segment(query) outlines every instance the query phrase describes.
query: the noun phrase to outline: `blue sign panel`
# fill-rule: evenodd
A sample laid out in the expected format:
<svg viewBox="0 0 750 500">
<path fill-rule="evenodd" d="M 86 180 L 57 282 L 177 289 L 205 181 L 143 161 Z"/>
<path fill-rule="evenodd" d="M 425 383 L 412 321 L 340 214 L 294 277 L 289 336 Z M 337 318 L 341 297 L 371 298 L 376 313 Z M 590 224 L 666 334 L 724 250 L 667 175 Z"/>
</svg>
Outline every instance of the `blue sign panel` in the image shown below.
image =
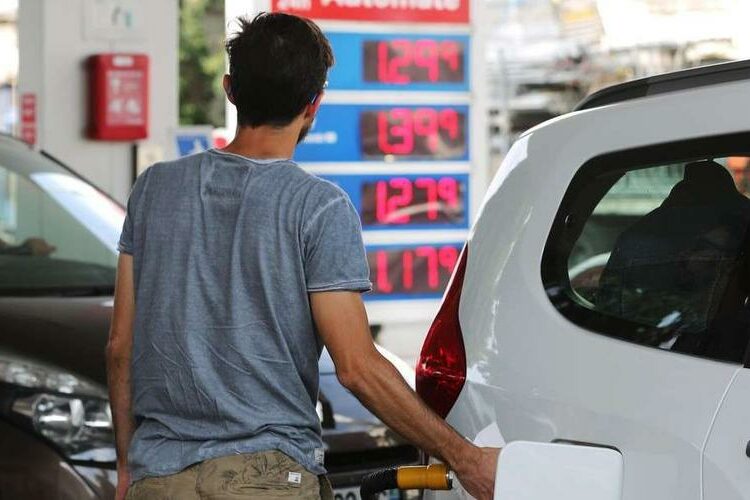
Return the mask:
<svg viewBox="0 0 750 500">
<path fill-rule="evenodd" d="M 458 229 L 468 229 L 469 174 L 447 175 L 427 175 L 339 175 L 322 177 L 338 185 L 347 192 L 357 210 L 364 230 L 373 230 Z"/>
<path fill-rule="evenodd" d="M 205 133 L 193 132 L 178 132 L 175 136 L 176 145 L 178 156 L 181 157 L 205 151 L 211 146 L 211 137 Z"/>
<path fill-rule="evenodd" d="M 464 243 L 432 244 L 418 244 L 375 246 L 368 246 L 366 250 L 373 290 L 364 296 L 366 300 L 393 300 L 441 298 L 459 258 Z"/>
<path fill-rule="evenodd" d="M 405 104 L 384 106 L 373 105 L 324 104 L 319 111 L 312 129 L 306 138 L 298 147 L 295 154 L 295 161 L 304 162 L 410 161 L 466 161 L 469 157 L 469 107 L 464 105 L 413 105 Z"/>
<path fill-rule="evenodd" d="M 419 91 L 469 91 L 470 44 L 468 35 L 388 34 L 373 34 L 332 32 L 327 34 L 337 60 L 329 74 L 329 90 L 396 90 Z"/>
</svg>

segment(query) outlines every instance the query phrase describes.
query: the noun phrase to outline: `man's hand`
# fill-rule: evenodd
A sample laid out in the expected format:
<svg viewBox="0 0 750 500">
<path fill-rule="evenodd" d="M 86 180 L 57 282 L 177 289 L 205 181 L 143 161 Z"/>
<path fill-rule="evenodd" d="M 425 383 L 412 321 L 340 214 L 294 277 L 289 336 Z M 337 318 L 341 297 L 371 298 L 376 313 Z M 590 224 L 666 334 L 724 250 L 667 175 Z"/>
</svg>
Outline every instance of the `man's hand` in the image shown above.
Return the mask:
<svg viewBox="0 0 750 500">
<path fill-rule="evenodd" d="M 359 292 L 317 292 L 310 295 L 313 317 L 320 335 L 328 349 L 334 362 L 339 380 L 347 388 L 371 411 L 393 430 L 431 455 L 443 460 L 458 476 L 460 482 L 470 494 L 479 500 L 491 500 L 493 496 L 498 449 L 478 448 L 461 436 L 427 406 L 422 401 L 407 384 L 393 365 L 380 354 L 375 347 L 370 333 L 365 309 Z"/>
<path fill-rule="evenodd" d="M 118 463 L 117 470 L 117 475 L 118 475 L 116 492 L 115 496 L 115 500 L 125 500 L 130 483 L 130 475 L 129 470 L 126 464 L 122 464 Z"/>
<path fill-rule="evenodd" d="M 58 249 L 42 238 L 34 237 L 33 238 L 29 238 L 19 245 L 10 245 L 2 240 L 0 238 L 0 253 L 7 255 L 28 256 L 37 256 L 46 257 Z"/>
<path fill-rule="evenodd" d="M 454 470 L 462 487 L 473 497 L 479 500 L 492 500 L 494 496 L 494 487 L 498 458 L 501 451 L 499 448 L 477 448 L 472 458 L 465 461 Z"/>
<path fill-rule="evenodd" d="M 21 247 L 28 249 L 29 253 L 33 256 L 47 256 L 54 252 L 57 248 L 54 246 L 49 244 L 47 241 L 42 238 L 35 238 L 28 238 L 22 243 Z"/>
</svg>

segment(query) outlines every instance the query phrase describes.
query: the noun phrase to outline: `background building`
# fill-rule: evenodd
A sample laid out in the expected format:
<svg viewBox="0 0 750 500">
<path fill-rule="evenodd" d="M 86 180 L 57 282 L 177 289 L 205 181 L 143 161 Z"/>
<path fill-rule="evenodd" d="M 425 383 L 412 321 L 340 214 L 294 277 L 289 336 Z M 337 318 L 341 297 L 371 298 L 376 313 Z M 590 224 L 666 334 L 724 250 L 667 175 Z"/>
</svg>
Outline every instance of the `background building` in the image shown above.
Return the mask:
<svg viewBox="0 0 750 500">
<path fill-rule="evenodd" d="M 494 26 L 486 50 L 490 88 L 491 143 L 492 165 L 496 168 L 508 147 L 519 134 L 538 123 L 568 111 L 584 96 L 601 88 L 632 79 L 684 68 L 750 57 L 750 42 L 746 22 L 750 15 L 750 2 L 738 0 L 490 0 Z"/>
<path fill-rule="evenodd" d="M 14 100 L 14 91 L 17 83 L 18 65 L 18 42 L 16 25 L 17 15 L 17 0 L 0 0 L 0 54 L 3 54 L 0 58 L 0 133 L 11 133 L 16 119 Z"/>
</svg>

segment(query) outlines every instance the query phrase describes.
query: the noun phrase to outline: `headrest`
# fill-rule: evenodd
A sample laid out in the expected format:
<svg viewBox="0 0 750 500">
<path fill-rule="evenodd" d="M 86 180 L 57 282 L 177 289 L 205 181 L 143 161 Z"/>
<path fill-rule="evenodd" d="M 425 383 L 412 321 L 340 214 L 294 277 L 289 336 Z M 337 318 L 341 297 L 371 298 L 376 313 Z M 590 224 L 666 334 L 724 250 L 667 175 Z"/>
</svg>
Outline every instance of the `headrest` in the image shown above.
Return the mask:
<svg viewBox="0 0 750 500">
<path fill-rule="evenodd" d="M 684 180 L 692 184 L 694 183 L 704 185 L 710 188 L 721 188 L 734 191 L 736 190 L 734 180 L 730 172 L 720 164 L 711 160 L 703 160 L 686 164 L 684 172 Z"/>
<path fill-rule="evenodd" d="M 746 199 L 737 189 L 732 175 L 727 169 L 717 162 L 709 160 L 703 160 L 686 164 L 683 179 L 674 186 L 669 195 L 661 206 L 668 207 L 689 206 L 722 203 L 735 203 L 739 200 L 745 201 Z"/>
</svg>

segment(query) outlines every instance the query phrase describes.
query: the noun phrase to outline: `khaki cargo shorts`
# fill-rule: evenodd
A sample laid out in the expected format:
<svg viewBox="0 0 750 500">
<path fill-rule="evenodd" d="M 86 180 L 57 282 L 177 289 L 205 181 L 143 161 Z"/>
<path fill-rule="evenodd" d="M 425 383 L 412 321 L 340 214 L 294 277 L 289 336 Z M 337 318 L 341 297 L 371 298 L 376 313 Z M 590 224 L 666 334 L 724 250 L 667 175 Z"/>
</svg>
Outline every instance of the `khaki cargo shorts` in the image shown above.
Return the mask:
<svg viewBox="0 0 750 500">
<path fill-rule="evenodd" d="M 148 477 L 133 483 L 128 490 L 126 500 L 218 500 L 295 498 L 307 500 L 333 500 L 333 493 L 329 482 L 325 476 L 318 476 L 308 471 L 287 455 L 279 451 L 272 450 L 256 453 L 235 455 L 208 460 L 194 465 L 176 474 L 160 477 Z"/>
</svg>

